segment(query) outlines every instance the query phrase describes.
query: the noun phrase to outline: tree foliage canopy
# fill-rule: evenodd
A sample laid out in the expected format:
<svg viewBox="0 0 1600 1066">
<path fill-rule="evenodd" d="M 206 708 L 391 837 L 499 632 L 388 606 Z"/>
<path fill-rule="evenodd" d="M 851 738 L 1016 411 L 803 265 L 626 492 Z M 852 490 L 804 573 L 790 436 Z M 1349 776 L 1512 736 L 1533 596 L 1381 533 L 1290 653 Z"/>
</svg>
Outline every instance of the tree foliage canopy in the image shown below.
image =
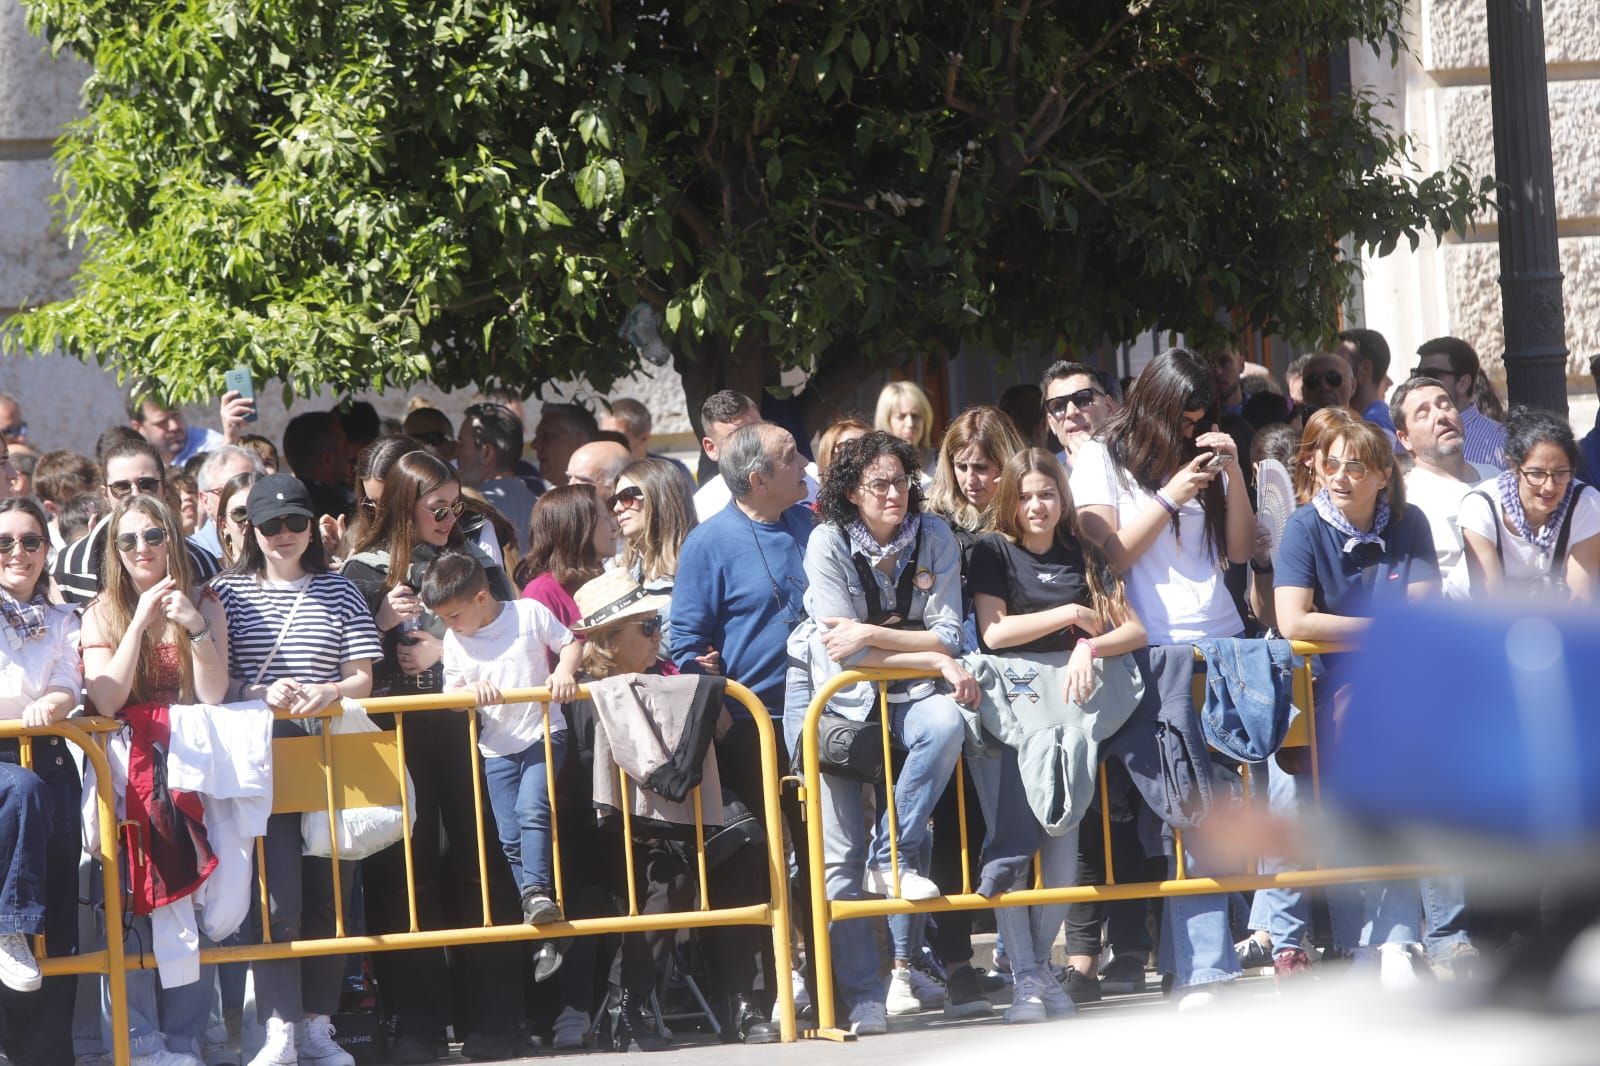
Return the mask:
<svg viewBox="0 0 1600 1066">
<path fill-rule="evenodd" d="M 588 0 L 529 4 L 512 0 L 25 0 L 34 31 L 91 62 L 86 114 L 59 143 L 64 227 L 86 250 L 72 297 L 13 318 L 6 339 L 37 350 L 59 347 L 165 381 L 177 400 L 215 393 L 223 369 L 239 362 L 292 388 L 502 384 L 525 390 L 582 373 L 601 386 L 636 363 L 616 329 L 639 299 L 659 307 L 692 398 L 717 387 L 761 388 L 784 366 L 809 369 L 819 388 L 938 344 L 1121 339 L 1157 325 L 1215 337 L 1220 313 L 1236 309 L 1254 327 L 1305 337 L 1325 334 L 1358 269 L 1338 248 L 1342 235 L 1379 250 L 1465 225 L 1488 190 L 1460 168 L 1418 176 L 1406 166 L 1408 145 L 1374 118 L 1375 99 L 1318 91 L 1311 60 L 1348 44 L 1395 48 L 1404 0 L 995 0 L 991 5 L 935 0 Z"/>
</svg>

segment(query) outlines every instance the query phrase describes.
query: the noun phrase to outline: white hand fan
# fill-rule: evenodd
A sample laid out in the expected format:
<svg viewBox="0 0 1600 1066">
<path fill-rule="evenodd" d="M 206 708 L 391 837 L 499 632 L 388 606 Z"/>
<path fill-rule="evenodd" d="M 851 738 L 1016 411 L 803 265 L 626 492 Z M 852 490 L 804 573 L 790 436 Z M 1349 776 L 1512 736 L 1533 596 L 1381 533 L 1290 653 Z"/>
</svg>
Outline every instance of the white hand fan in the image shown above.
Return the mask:
<svg viewBox="0 0 1600 1066">
<path fill-rule="evenodd" d="M 1288 471 L 1278 460 L 1268 459 L 1259 463 L 1256 468 L 1257 512 L 1258 521 L 1269 531 L 1272 559 L 1276 563 L 1279 548 L 1287 521 L 1297 506 L 1292 480 Z"/>
</svg>

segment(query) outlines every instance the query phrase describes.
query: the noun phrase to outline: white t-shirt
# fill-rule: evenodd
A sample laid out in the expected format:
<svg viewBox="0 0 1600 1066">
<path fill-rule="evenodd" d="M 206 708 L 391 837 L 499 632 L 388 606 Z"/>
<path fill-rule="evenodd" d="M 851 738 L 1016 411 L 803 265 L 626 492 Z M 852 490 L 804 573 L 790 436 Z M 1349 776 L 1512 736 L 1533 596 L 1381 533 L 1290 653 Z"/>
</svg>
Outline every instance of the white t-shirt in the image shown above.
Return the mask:
<svg viewBox="0 0 1600 1066">
<path fill-rule="evenodd" d="M 1189 643 L 1198 639 L 1236 636 L 1245 628 L 1224 582 L 1222 545 L 1208 546 L 1205 537 L 1205 516 L 1201 502 L 1195 498 L 1179 508 L 1179 533 L 1175 535 L 1168 521 L 1156 542 L 1134 562 L 1124 579 L 1128 601 L 1144 624 L 1150 645 Z M 1069 484 L 1075 507 L 1114 506 L 1119 528 L 1125 528 L 1144 507 L 1154 504 L 1155 497 L 1115 466 L 1101 441 L 1084 442 L 1075 456 Z"/>
<path fill-rule="evenodd" d="M 28 639 L 16 638 L 13 648 L 13 633 L 0 621 L 0 692 L 0 720 L 18 720 L 27 706 L 52 687 L 64 688 L 76 696 L 82 684 L 82 670 L 78 647 L 79 617 L 70 607 L 55 605 L 45 609 L 44 630 Z"/>
<path fill-rule="evenodd" d="M 1459 522 L 1462 500 L 1482 482 L 1498 475 L 1496 468 L 1468 462 L 1474 474 L 1474 481 L 1465 482 L 1439 475 L 1419 466 L 1414 467 L 1404 478 L 1406 499 L 1421 510 L 1429 522 L 1438 559 L 1444 597 L 1462 601 L 1470 597 L 1469 579 Z"/>
<path fill-rule="evenodd" d="M 469 637 L 448 630 L 443 641 L 444 687 L 448 692 L 481 680 L 489 681 L 502 691 L 543 686 L 550 677 L 549 658 L 573 640 L 572 634 L 546 606 L 529 598 L 503 603 L 498 618 Z M 484 756 L 510 756 L 521 752 L 543 737 L 543 708 L 539 703 L 525 702 L 489 706 L 480 709 L 479 749 Z M 552 703 L 550 717 L 552 732 L 560 732 L 567 727 L 558 705 Z"/>
<path fill-rule="evenodd" d="M 1539 551 L 1528 541 L 1505 527 L 1497 486 L 1487 483 L 1465 496 L 1460 506 L 1459 523 L 1461 530 L 1474 532 L 1495 545 L 1498 526 L 1501 562 L 1507 581 L 1531 581 L 1550 574 L 1551 554 Z M 1567 550 L 1600 533 L 1600 491 L 1585 485 L 1572 505 L 1574 509 Z"/>
<path fill-rule="evenodd" d="M 693 500 L 698 522 L 702 523 L 726 507 L 733 497 L 720 474 L 711 477 L 696 491 Z M 805 479 L 807 494 L 805 501 L 808 505 L 814 503 L 819 485 L 819 475 L 815 463 L 807 463 L 805 469 Z"/>
</svg>

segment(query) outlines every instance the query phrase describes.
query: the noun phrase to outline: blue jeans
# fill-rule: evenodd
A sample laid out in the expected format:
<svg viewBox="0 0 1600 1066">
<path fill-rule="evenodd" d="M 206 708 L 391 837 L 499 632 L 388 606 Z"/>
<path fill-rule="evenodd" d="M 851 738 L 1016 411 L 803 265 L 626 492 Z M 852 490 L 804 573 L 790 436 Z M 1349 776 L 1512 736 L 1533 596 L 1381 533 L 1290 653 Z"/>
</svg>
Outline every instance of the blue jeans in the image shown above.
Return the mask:
<svg viewBox="0 0 1600 1066">
<path fill-rule="evenodd" d="M 1465 927 L 1466 901 L 1466 886 L 1463 878 L 1458 875 L 1423 879 L 1420 883 L 1420 894 L 1425 922 L 1423 941 L 1429 960 L 1433 962 L 1448 963 L 1457 949 L 1471 946 L 1470 937 Z"/>
<path fill-rule="evenodd" d="M 551 815 L 548 787 L 550 769 L 545 763 L 545 742 L 541 736 L 520 753 L 507 756 L 491 756 L 484 759 L 485 777 L 498 835 L 519 891 L 525 895 L 533 891 L 552 895 L 551 854 Z M 566 752 L 567 732 L 563 730 L 552 733 L 550 741 L 555 773 L 559 773 Z"/>
<path fill-rule="evenodd" d="M 890 704 L 892 739 L 907 751 L 903 766 L 895 781 L 895 808 L 901 870 L 915 870 L 915 858 L 926 854 L 931 838 L 928 826 L 931 813 L 959 758 L 964 732 L 962 717 L 951 697 L 936 693 L 918 700 Z M 862 898 L 865 869 L 890 867 L 888 813 L 882 786 L 876 786 L 878 818 L 869 838 L 863 784 L 826 773 L 821 778 L 826 897 L 831 900 Z M 865 1001 L 884 1002 L 885 994 L 872 918 L 834 922 L 830 931 L 839 996 L 848 1008 Z"/>
<path fill-rule="evenodd" d="M 1030 974 L 1045 977 L 1055 938 L 1062 927 L 1069 904 L 1060 903 L 1019 907 L 996 907 L 994 912 L 998 935 L 1003 938 L 1013 974 L 1019 977 Z M 1074 828 L 1059 837 L 1043 836 L 1039 854 L 1045 888 L 1071 887 L 1076 883 L 1078 829 Z"/>
<path fill-rule="evenodd" d="M 1158 971 L 1173 976 L 1175 989 L 1236 979 L 1241 972 L 1233 945 L 1226 894 L 1171 896 L 1164 901 L 1158 959 Z M 1192 877 L 1209 876 L 1212 872 L 1204 855 L 1193 850 L 1198 833 L 1184 836 L 1186 875 Z M 1224 797 L 1237 787 L 1237 779 L 1211 764 L 1213 795 Z M 1177 877 L 1177 863 L 1175 855 L 1168 860 L 1169 877 Z"/>
<path fill-rule="evenodd" d="M 1306 948 L 1306 934 L 1310 920 L 1310 904 L 1303 889 L 1271 888 L 1257 891 L 1252 902 L 1249 929 L 1270 933 L 1272 952 Z M 1275 757 L 1269 757 L 1265 762 L 1252 765 L 1253 780 L 1258 789 L 1264 767 L 1267 780 L 1267 807 L 1272 814 L 1285 819 L 1298 819 L 1302 804 L 1302 792 L 1300 778 L 1281 769 Z M 1261 874 L 1272 874 L 1297 870 L 1298 865 L 1269 855 L 1260 861 Z"/>
</svg>

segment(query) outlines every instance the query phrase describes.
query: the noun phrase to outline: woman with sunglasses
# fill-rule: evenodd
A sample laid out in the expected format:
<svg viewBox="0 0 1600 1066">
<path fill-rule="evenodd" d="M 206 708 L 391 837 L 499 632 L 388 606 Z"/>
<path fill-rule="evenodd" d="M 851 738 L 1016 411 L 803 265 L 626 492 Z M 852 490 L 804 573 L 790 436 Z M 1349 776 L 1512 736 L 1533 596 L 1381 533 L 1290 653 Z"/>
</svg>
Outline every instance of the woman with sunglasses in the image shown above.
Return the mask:
<svg viewBox="0 0 1600 1066">
<path fill-rule="evenodd" d="M 1568 421 L 1547 413 L 1517 406 L 1506 421 L 1505 469 L 1494 481 L 1484 483 L 1462 500 L 1459 518 L 1473 596 L 1549 596 L 1592 604 L 1596 591 L 1596 576 L 1600 571 L 1600 493 L 1576 477 L 1580 453 Z"/>
<path fill-rule="evenodd" d="M 81 788 L 77 765 L 59 736 L 0 740 L 0 1048 L 15 1062 L 65 1066 L 73 1061 L 72 1021 L 77 978 L 70 975 L 41 979 L 29 938 L 43 934 L 49 957 L 72 955 L 78 951 L 78 865 L 81 854 L 79 811 Z M 49 602 L 47 517 L 31 497 L 0 498 L 0 718 L 36 728 L 65 719 L 77 703 L 82 671 L 76 650 L 79 626 L 73 610 Z M 21 767 L 21 745 L 31 745 L 32 770 Z"/>
<path fill-rule="evenodd" d="M 1255 520 L 1233 437 L 1217 429 L 1216 380 L 1206 359 L 1186 349 L 1175 347 L 1157 356 L 1135 380 L 1123 408 L 1107 422 L 1099 439 L 1083 443 L 1075 457 L 1069 482 L 1083 536 L 1123 578 L 1129 604 L 1146 628 L 1150 645 L 1186 645 L 1203 638 L 1242 637 L 1245 625 L 1223 578 L 1226 566 L 1249 561 L 1256 536 Z M 1229 928 L 1226 896 L 1173 897 L 1164 904 L 1160 968 L 1173 977 L 1176 992 L 1192 1008 L 1211 1002 L 1207 984 L 1235 979 L 1240 973 Z M 1190 850 L 1190 871 L 1204 866 Z"/>
<path fill-rule="evenodd" d="M 81 647 L 88 708 L 109 718 L 136 704 L 217 703 L 225 699 L 229 683 L 226 616 L 216 595 L 197 586 L 171 509 L 158 496 L 136 495 L 123 498 L 113 508 L 106 529 L 106 559 L 117 561 L 106 569 L 101 592 L 84 613 Z M 203 1045 L 214 985 L 213 968 L 204 965 L 198 982 L 173 988 L 159 987 L 155 973 L 129 975 L 131 1042 L 134 1058 L 150 1066 L 193 1066 Z M 143 943 L 149 943 L 149 920 L 137 919 Z"/>
<path fill-rule="evenodd" d="M 819 525 L 808 542 L 805 559 L 807 616 L 790 641 L 810 651 L 809 684 L 791 685 L 784 726 L 795 751 L 810 695 L 836 670 L 873 666 L 937 669 L 949 687 L 928 680 L 898 683 L 890 687 L 891 733 L 907 755 L 894 783 L 900 896 L 928 900 L 941 891 L 929 877 L 930 817 L 959 756 L 964 724 L 957 704 L 977 701 L 977 683 L 956 659 L 965 643 L 961 622 L 960 547 L 944 520 L 922 512 L 918 454 L 912 445 L 880 430 L 838 446 L 818 496 Z M 880 794 L 870 827 L 860 782 L 832 774 L 822 777 L 826 886 L 830 900 L 893 894 L 888 806 Z M 859 1036 L 886 1032 L 886 1001 L 870 919 L 835 922 L 831 930 L 840 997 Z M 862 684 L 836 696 L 826 712 L 863 722 L 877 712 L 876 688 Z M 897 936 L 895 971 L 908 971 L 915 946 Z M 910 989 L 910 973 L 904 972 L 895 980 Z"/>
<path fill-rule="evenodd" d="M 1320 445 L 1322 486 L 1308 505 L 1295 511 L 1286 526 L 1275 567 L 1275 607 L 1279 631 L 1286 639 L 1337 643 L 1357 641 L 1383 606 L 1438 594 L 1442 585 L 1430 525 L 1421 510 L 1406 502 L 1403 483 L 1387 435 L 1370 423 L 1354 420 L 1329 429 Z M 1376 950 L 1382 981 L 1393 986 L 1415 983 L 1411 960 L 1421 940 L 1421 901 L 1417 882 L 1357 885 L 1353 891 L 1328 891 L 1337 948 Z M 1323 655 L 1324 674 L 1317 685 L 1318 730 L 1335 730 L 1348 699 L 1345 655 Z"/>
<path fill-rule="evenodd" d="M 225 611 L 231 700 L 264 700 L 271 708 L 291 715 L 274 723 L 274 737 L 297 737 L 312 732 L 303 720 L 343 699 L 365 699 L 372 690 L 372 666 L 383 651 L 361 592 L 347 579 L 328 571 L 308 489 L 292 475 L 273 474 L 251 487 L 246 506 L 250 531 L 236 564 L 211 584 Z M 352 1066 L 354 1060 L 333 1041 L 330 1015 L 338 1008 L 345 957 L 333 955 L 253 963 L 257 1015 L 265 1024 L 265 1044 L 250 1066 L 339 1066 Z M 300 814 L 272 815 L 263 847 L 268 899 L 266 920 L 273 942 L 332 936 L 335 916 L 331 860 L 303 855 Z M 356 869 L 353 861 L 340 864 L 341 907 L 348 916 Z"/>
<path fill-rule="evenodd" d="M 242 554 L 244 542 L 249 535 L 247 504 L 250 489 L 263 475 L 251 471 L 232 477 L 219 491 L 218 528 L 218 540 L 222 553 L 221 562 L 225 568 L 233 566 Z"/>
<path fill-rule="evenodd" d="M 570 628 L 582 617 L 573 595 L 585 582 L 600 575 L 617 548 L 616 525 L 592 486 L 583 483 L 556 487 L 543 494 L 533 508 L 529 531 L 529 549 L 515 573 L 516 584 L 522 587 L 522 597 L 539 600 Z"/>
<path fill-rule="evenodd" d="M 362 492 L 376 503 L 359 529 L 343 572 L 359 588 L 382 636 L 383 655 L 375 670 L 374 688 L 380 695 L 442 692 L 443 623 L 424 607 L 417 593 L 428 565 L 448 548 L 469 552 L 484 566 L 494 598 L 509 601 L 515 594 L 502 568 L 464 533 L 459 520 L 465 508 L 456 471 L 419 447 L 399 454 L 373 485 L 377 465 L 369 466 Z M 482 924 L 476 842 L 480 824 L 491 843 L 498 839 L 491 819 L 475 817 L 473 782 L 461 769 L 472 756 L 468 717 L 450 710 L 405 714 L 407 768 L 416 789 L 413 849 L 418 919 L 424 929 Z M 448 959 L 439 948 L 385 954 L 373 960 L 379 985 L 397 1022 L 394 1062 L 432 1062 L 449 1016 L 451 980 L 464 982 L 472 1013 L 468 1031 L 469 1057 L 505 1057 L 522 1015 L 522 948 L 514 944 L 453 949 Z M 403 850 L 396 847 L 366 860 L 366 914 L 373 932 L 403 931 L 410 926 Z M 492 847 L 488 859 L 493 917 L 499 922 L 521 922 L 520 902 L 502 852 Z M 455 906 L 446 911 L 443 886 L 456 885 Z M 446 854 L 439 827 L 455 845 Z"/>
<path fill-rule="evenodd" d="M 622 535 L 622 568 L 649 593 L 670 597 L 678 569 L 679 552 L 686 537 L 698 523 L 689 486 L 677 467 L 670 460 L 647 458 L 628 464 L 618 477 L 615 493 L 606 501 Z M 667 611 L 662 607 L 663 621 Z"/>
</svg>

